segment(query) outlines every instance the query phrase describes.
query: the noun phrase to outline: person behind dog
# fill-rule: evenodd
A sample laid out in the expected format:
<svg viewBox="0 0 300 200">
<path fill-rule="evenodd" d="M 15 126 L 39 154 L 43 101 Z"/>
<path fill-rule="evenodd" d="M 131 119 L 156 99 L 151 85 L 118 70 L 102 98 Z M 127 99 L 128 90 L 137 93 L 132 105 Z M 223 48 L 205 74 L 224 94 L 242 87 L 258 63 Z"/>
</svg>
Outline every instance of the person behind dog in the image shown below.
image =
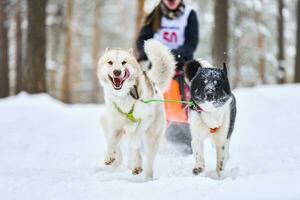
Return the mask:
<svg viewBox="0 0 300 200">
<path fill-rule="evenodd" d="M 189 60 L 193 59 L 193 55 L 197 47 L 199 39 L 199 34 L 198 21 L 196 13 L 190 6 L 185 4 L 183 0 L 161 0 L 159 4 L 154 9 L 147 17 L 137 39 L 136 44 L 138 52 L 138 61 L 145 67 L 151 68 L 151 63 L 150 65 L 142 61 L 147 61 L 147 57 L 144 51 L 144 41 L 148 39 L 153 38 L 165 45 L 174 55 L 177 63 L 175 75 L 169 85 L 168 89 L 164 95 L 165 99 L 183 100 L 184 101 L 189 100 L 189 89 L 184 80 L 183 65 Z M 179 104 L 165 103 L 165 108 L 167 119 L 169 123 L 166 135 L 168 140 L 176 143 L 183 144 L 188 147 L 187 150 L 190 151 L 191 143 L 191 136 L 188 125 L 188 111 L 185 104 Z"/>
<path fill-rule="evenodd" d="M 182 71 L 183 65 L 186 61 L 193 59 L 193 54 L 197 47 L 199 38 L 199 34 L 198 21 L 196 13 L 190 6 L 185 4 L 183 0 L 162 0 L 146 18 L 145 22 L 139 34 L 137 39 L 136 44 L 138 51 L 138 61 L 148 60 L 144 51 L 144 41 L 148 39 L 153 38 L 159 41 L 163 44 L 169 48 L 174 55 L 176 59 L 177 63 L 177 71 Z"/>
</svg>

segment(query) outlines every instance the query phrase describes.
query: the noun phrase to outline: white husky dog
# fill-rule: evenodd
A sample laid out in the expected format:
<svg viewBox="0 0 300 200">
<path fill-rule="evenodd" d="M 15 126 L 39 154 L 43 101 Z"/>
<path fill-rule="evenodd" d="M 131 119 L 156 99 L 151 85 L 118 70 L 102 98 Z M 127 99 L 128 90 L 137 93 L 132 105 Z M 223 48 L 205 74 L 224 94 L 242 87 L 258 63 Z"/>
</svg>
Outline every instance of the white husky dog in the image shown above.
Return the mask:
<svg viewBox="0 0 300 200">
<path fill-rule="evenodd" d="M 107 150 L 105 160 L 105 165 L 119 166 L 122 161 L 122 154 L 120 148 L 121 141 L 125 136 L 129 138 L 130 156 L 129 165 L 134 175 L 141 173 L 143 170 L 143 163 L 141 153 L 141 147 L 145 146 L 145 180 L 153 180 L 153 163 L 158 149 L 161 136 L 165 132 L 166 122 L 163 104 L 145 104 L 142 100 L 153 99 L 162 99 L 164 90 L 168 83 L 172 79 L 175 69 L 175 62 L 173 56 L 165 46 L 153 39 L 151 39 L 145 42 L 145 51 L 152 66 L 149 71 L 143 71 L 141 66 L 134 57 L 132 50 L 116 49 L 107 49 L 105 53 L 100 59 L 98 63 L 98 70 L 97 74 L 101 84 L 104 89 L 106 108 L 105 116 L 102 116 L 101 123 L 105 131 L 107 143 Z"/>
</svg>

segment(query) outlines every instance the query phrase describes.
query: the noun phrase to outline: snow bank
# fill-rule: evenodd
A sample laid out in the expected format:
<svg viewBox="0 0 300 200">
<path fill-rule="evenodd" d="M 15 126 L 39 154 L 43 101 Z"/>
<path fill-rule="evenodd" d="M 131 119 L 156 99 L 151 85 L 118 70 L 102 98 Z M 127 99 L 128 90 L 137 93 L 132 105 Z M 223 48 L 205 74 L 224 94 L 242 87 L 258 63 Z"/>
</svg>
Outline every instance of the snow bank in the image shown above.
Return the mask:
<svg viewBox="0 0 300 200">
<path fill-rule="evenodd" d="M 126 162 L 118 170 L 100 170 L 96 168 L 102 165 L 105 148 L 103 131 L 99 125 L 99 117 L 103 112 L 103 105 L 65 105 L 44 94 L 31 96 L 24 93 L 14 97 L 0 100 L 0 199 L 48 200 L 53 199 L 81 199 L 173 199 L 267 199 L 300 199 L 299 181 L 300 177 L 300 131 L 298 126 L 300 122 L 300 85 L 290 85 L 286 86 L 271 86 L 248 89 L 239 89 L 235 91 L 238 104 L 238 111 L 236 127 L 232 137 L 231 158 L 228 169 L 239 167 L 239 176 L 235 179 L 213 180 L 204 174 L 198 177 L 192 176 L 193 157 L 179 154 L 173 149 L 166 149 L 160 152 L 155 162 L 155 181 L 143 183 L 143 176 L 133 176 L 126 168 Z M 207 172 L 213 170 L 215 165 L 215 151 L 208 141 L 206 148 Z"/>
</svg>

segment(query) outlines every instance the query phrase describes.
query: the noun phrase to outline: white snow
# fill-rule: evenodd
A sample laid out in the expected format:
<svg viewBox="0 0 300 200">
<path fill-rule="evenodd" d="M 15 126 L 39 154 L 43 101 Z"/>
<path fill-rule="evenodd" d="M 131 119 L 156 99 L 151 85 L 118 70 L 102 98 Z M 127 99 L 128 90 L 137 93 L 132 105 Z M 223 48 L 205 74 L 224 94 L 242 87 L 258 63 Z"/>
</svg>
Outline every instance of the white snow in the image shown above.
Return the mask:
<svg viewBox="0 0 300 200">
<path fill-rule="evenodd" d="M 192 176 L 193 159 L 191 155 L 179 154 L 178 150 L 167 145 L 160 152 L 155 163 L 155 180 L 150 182 L 143 182 L 143 175 L 133 176 L 126 168 L 126 161 L 119 169 L 111 170 L 102 167 L 105 148 L 104 134 L 98 122 L 100 114 L 104 114 L 103 105 L 65 105 L 44 94 L 31 96 L 24 93 L 14 97 L 0 100 L 0 199 L 7 200 L 15 199 L 30 200 L 48 200 L 131 199 L 148 200 L 171 199 L 265 199 L 300 199 L 300 116 L 300 85 L 290 85 L 286 86 L 269 86 L 246 89 L 239 89 L 235 91 L 238 104 L 238 112 L 235 130 L 232 136 L 230 161 L 227 171 L 239 168 L 239 174 L 235 179 L 213 180 L 206 175 Z M 214 170 L 215 162 L 215 151 L 208 141 L 206 145 L 206 173 Z"/>
</svg>

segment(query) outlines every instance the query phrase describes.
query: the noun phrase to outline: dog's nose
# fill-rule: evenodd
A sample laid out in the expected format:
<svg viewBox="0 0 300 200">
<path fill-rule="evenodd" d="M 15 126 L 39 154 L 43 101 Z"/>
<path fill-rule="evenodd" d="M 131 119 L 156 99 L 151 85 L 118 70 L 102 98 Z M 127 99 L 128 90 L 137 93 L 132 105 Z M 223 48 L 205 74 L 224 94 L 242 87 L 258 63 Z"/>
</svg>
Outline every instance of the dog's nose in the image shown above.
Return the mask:
<svg viewBox="0 0 300 200">
<path fill-rule="evenodd" d="M 122 71 L 120 70 L 114 70 L 113 72 L 114 76 L 118 77 L 119 76 L 121 75 Z"/>
<path fill-rule="evenodd" d="M 214 96 L 213 93 L 207 93 L 206 96 L 207 100 L 212 100 Z"/>
</svg>

